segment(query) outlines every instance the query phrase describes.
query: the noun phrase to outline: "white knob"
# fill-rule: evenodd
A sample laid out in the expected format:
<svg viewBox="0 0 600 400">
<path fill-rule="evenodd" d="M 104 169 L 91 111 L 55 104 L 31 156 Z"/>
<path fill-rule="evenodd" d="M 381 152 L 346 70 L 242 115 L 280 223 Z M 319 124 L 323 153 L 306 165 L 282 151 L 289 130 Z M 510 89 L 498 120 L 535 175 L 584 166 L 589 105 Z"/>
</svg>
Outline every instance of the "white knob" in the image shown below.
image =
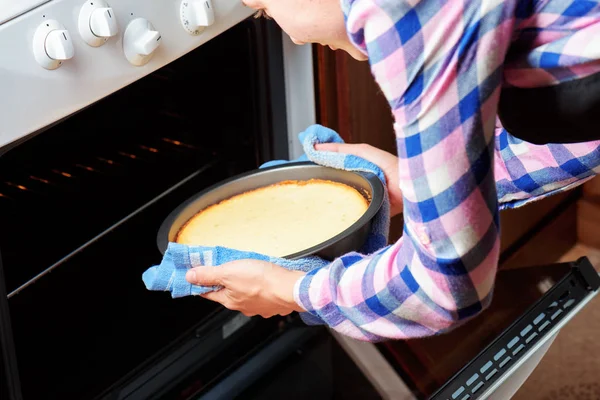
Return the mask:
<svg viewBox="0 0 600 400">
<path fill-rule="evenodd" d="M 106 42 L 109 38 L 116 35 L 119 29 L 114 11 L 104 0 L 90 0 L 83 4 L 79 13 L 79 17 L 78 24 L 79 32 L 84 41 L 91 46 L 96 47 L 100 46 Z"/>
<path fill-rule="evenodd" d="M 131 64 L 138 66 L 144 65 L 149 62 L 156 49 L 159 47 L 161 40 L 161 35 L 153 26 L 150 22 L 143 18 L 137 18 L 130 22 L 126 28 L 123 38 L 123 45 L 125 56 Z"/>
<path fill-rule="evenodd" d="M 47 36 L 45 42 L 45 47 L 47 55 L 52 59 L 62 61 L 72 58 L 74 54 L 74 50 L 71 38 L 67 30 L 52 30 Z"/>
<path fill-rule="evenodd" d="M 184 29 L 193 35 L 198 35 L 207 27 L 212 25 L 215 19 L 213 7 L 210 0 L 182 0 L 180 7 L 180 19 Z"/>
<path fill-rule="evenodd" d="M 74 49 L 71 37 L 69 33 L 62 24 L 55 20 L 48 20 L 39 25 L 34 34 L 33 43 L 33 51 L 36 61 L 43 67 L 50 70 L 58 68 L 64 61 L 74 57 Z"/>
<path fill-rule="evenodd" d="M 116 20 L 113 16 L 113 12 L 114 13 L 110 7 L 103 7 L 96 10 L 92 12 L 90 19 L 90 27 L 92 32 L 95 36 L 102 37 L 112 37 L 118 33 L 118 29 L 117 25 Z"/>
<path fill-rule="evenodd" d="M 148 30 L 142 33 L 141 33 L 139 38 L 133 43 L 132 48 L 135 53 L 141 55 L 146 56 L 151 54 L 159 45 L 160 39 L 160 34 L 156 31 Z"/>
</svg>

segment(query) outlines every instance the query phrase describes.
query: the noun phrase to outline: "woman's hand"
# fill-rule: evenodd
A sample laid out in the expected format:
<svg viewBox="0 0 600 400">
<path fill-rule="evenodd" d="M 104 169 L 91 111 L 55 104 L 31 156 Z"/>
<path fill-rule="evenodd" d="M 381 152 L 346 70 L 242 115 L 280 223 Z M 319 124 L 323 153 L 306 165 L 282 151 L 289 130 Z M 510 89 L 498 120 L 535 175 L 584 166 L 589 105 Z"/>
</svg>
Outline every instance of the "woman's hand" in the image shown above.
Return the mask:
<svg viewBox="0 0 600 400">
<path fill-rule="evenodd" d="M 187 272 L 186 277 L 187 281 L 193 284 L 205 286 L 223 286 L 220 290 L 207 293 L 201 296 L 207 299 L 220 303 L 228 309 L 240 311 L 245 315 L 249 316 L 260 315 L 266 318 L 276 315 L 287 315 L 294 311 L 304 311 L 295 301 L 293 297 L 293 291 L 296 281 L 303 276 L 304 272 L 290 271 L 271 263 L 254 260 L 238 260 L 215 267 L 200 267 L 194 268 Z"/>
<path fill-rule="evenodd" d="M 315 149 L 319 151 L 328 151 L 354 155 L 365 159 L 378 166 L 384 173 L 387 183 L 388 191 L 390 199 L 390 209 L 391 217 L 401 213 L 403 208 L 402 192 L 399 187 L 398 157 L 392 154 L 369 145 L 365 144 L 324 143 L 315 145 Z"/>
</svg>

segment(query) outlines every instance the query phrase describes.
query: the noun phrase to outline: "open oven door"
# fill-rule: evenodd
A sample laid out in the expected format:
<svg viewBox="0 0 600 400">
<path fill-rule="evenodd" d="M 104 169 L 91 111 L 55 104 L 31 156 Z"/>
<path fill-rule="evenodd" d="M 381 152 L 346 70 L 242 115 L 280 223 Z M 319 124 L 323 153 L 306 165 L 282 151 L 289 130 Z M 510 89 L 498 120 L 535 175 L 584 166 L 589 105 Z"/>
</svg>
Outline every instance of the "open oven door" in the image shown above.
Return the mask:
<svg viewBox="0 0 600 400">
<path fill-rule="evenodd" d="M 513 396 L 539 363 L 555 339 L 559 332 L 571 319 L 597 295 L 600 284 L 600 277 L 587 258 L 581 258 L 575 262 L 545 267 L 551 269 L 569 268 L 568 272 L 560 279 L 555 274 L 555 280 L 547 280 L 548 284 L 553 283 L 549 290 L 518 319 L 514 322 L 431 397 L 432 400 L 453 399 L 467 400 L 476 399 L 508 399 Z"/>
<path fill-rule="evenodd" d="M 351 357 L 385 399 L 396 400 L 467 400 L 482 399 L 505 400 L 513 397 L 540 362 L 563 327 L 587 305 L 598 293 L 600 285 L 600 276 L 586 257 L 573 262 L 499 271 L 492 305 L 478 317 L 451 332 L 434 337 L 404 341 L 389 341 L 375 345 L 338 338 Z"/>
</svg>

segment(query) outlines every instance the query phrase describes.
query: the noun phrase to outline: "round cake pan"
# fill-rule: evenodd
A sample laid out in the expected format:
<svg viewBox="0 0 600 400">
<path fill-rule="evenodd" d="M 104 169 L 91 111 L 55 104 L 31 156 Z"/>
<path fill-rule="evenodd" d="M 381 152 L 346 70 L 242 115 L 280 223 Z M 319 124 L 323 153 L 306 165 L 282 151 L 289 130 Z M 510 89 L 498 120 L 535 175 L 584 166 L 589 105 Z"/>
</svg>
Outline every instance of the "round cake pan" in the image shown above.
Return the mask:
<svg viewBox="0 0 600 400">
<path fill-rule="evenodd" d="M 283 257 L 287 259 L 297 259 L 312 255 L 316 255 L 327 260 L 332 260 L 346 253 L 359 250 L 365 242 L 370 231 L 373 219 L 382 205 L 384 197 L 384 186 L 378 177 L 372 173 L 360 172 L 353 172 L 320 166 L 311 162 L 293 162 L 276 166 L 259 169 L 238 175 L 210 187 L 191 197 L 170 213 L 159 228 L 157 239 L 157 244 L 160 251 L 164 255 L 169 242 L 174 242 L 179 231 L 186 222 L 200 211 L 210 206 L 239 194 L 262 187 L 288 180 L 299 180 L 320 179 L 343 183 L 353 187 L 365 195 L 369 201 L 369 205 L 363 216 L 347 229 L 326 241 L 308 249 Z"/>
</svg>

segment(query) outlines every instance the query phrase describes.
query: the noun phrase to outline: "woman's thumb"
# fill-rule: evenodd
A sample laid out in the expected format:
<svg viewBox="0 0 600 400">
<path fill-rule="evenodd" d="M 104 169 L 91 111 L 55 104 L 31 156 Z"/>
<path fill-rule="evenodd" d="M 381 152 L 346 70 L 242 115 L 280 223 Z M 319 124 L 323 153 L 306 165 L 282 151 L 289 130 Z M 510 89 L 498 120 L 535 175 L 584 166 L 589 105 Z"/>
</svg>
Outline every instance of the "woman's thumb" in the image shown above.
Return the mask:
<svg viewBox="0 0 600 400">
<path fill-rule="evenodd" d="M 186 279 L 189 283 L 201 286 L 209 286 L 222 285 L 222 278 L 224 273 L 223 268 L 219 267 L 211 267 L 204 266 L 191 269 L 186 273 Z"/>
</svg>

